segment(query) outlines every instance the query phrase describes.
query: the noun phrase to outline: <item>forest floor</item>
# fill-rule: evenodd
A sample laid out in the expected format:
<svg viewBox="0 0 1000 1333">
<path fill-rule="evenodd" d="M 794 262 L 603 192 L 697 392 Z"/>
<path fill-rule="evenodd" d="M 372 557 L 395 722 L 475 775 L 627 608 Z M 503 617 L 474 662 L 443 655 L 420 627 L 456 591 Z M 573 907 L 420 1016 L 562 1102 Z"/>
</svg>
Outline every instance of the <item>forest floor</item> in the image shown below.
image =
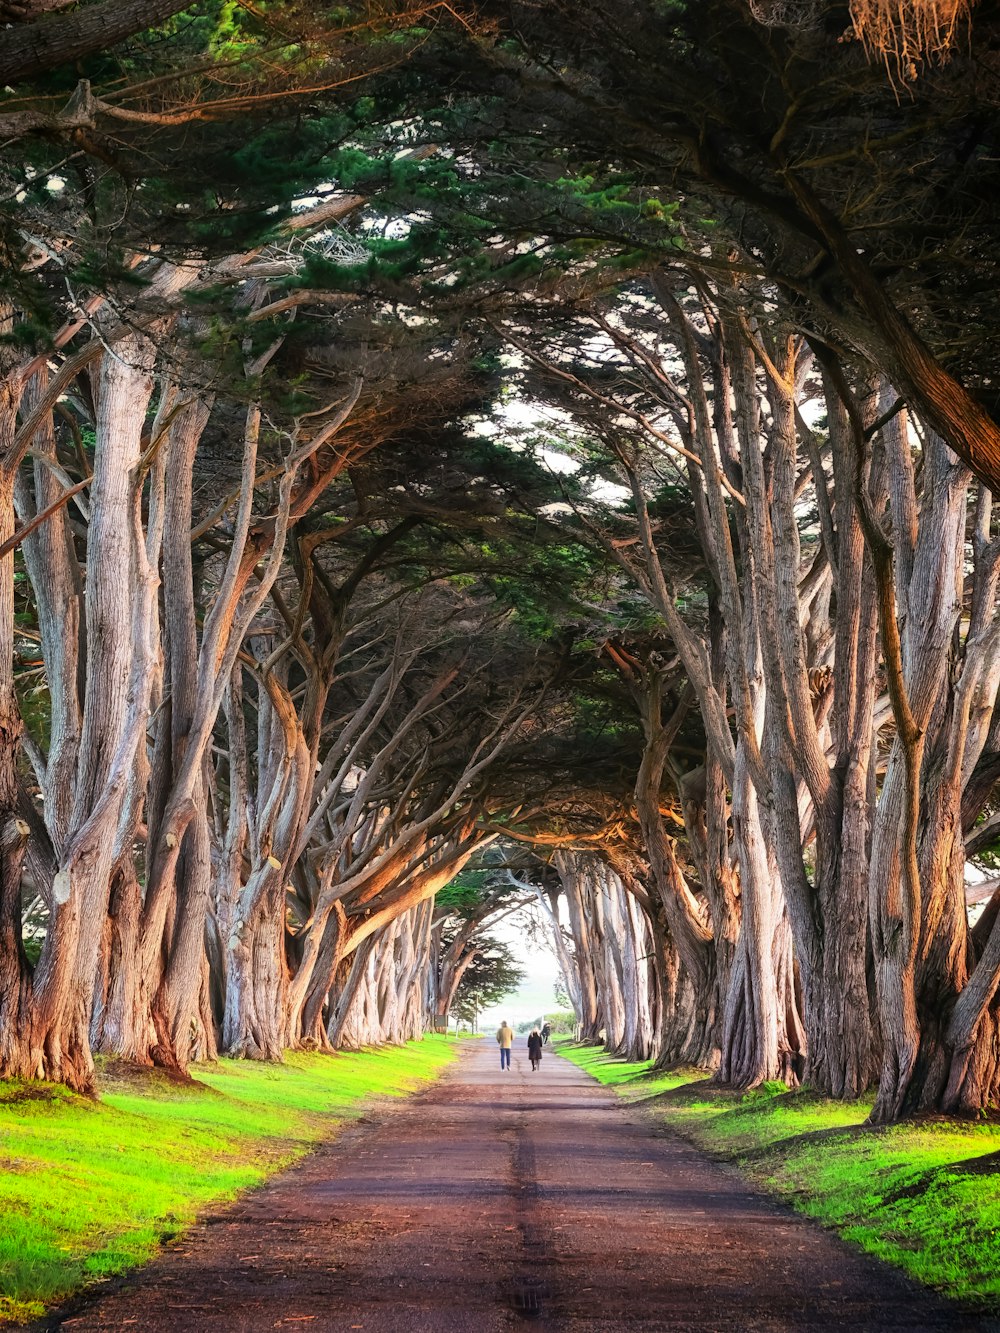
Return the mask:
<svg viewBox="0 0 1000 1333">
<path fill-rule="evenodd" d="M 427 1090 L 345 1133 L 237 1204 L 201 1221 L 150 1265 L 74 1308 L 34 1326 L 80 1333 L 132 1327 L 150 1333 L 363 1330 L 367 1333 L 500 1333 L 528 1322 L 554 1333 L 615 1333 L 632 1328 L 710 1333 L 792 1330 L 999 1330 L 1000 1324 L 953 1305 L 754 1190 L 637 1107 L 627 1106 L 572 1064 L 547 1052 L 536 1074 L 518 1048 L 511 1072 L 499 1071 L 495 1045 L 489 1042 L 464 1044 L 459 1061 Z"/>
</svg>

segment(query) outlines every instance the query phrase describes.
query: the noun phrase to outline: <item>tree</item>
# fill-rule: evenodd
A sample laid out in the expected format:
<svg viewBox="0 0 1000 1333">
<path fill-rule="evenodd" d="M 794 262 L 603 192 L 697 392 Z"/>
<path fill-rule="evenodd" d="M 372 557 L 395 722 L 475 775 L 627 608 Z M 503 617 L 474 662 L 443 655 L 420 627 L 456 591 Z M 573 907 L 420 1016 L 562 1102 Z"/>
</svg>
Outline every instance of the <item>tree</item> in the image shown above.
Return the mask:
<svg viewBox="0 0 1000 1333">
<path fill-rule="evenodd" d="M 475 1025 L 481 1012 L 485 1009 L 497 1005 L 520 986 L 525 976 L 524 970 L 517 965 L 512 949 L 509 945 L 493 936 L 486 935 L 481 937 L 475 956 L 458 984 L 451 1008 L 459 1020 Z"/>
<path fill-rule="evenodd" d="M 637 1059 L 697 1060 L 739 1087 L 778 1077 L 855 1097 L 878 1075 L 877 1120 L 924 1108 L 973 1111 L 998 1098 L 999 897 L 969 929 L 962 880 L 964 854 L 990 836 L 1000 762 L 997 486 L 1000 432 L 991 348 L 998 320 L 991 106 L 974 80 L 997 15 L 977 10 L 968 47 L 937 67 L 957 10 L 850 5 L 861 42 L 841 43 L 847 8 L 724 0 L 455 7 L 200 9 L 106 5 L 9 4 L 8 68 L 24 74 L 4 105 L 0 238 L 0 1072 L 90 1084 L 94 1049 L 178 1068 L 216 1051 L 279 1060 L 284 1048 L 405 1040 L 476 972 L 484 927 L 527 892 L 540 906 L 585 1038 Z M 862 43 L 902 62 L 888 79 Z M 105 18 L 112 60 L 87 36 Z M 75 42 L 73 73 L 49 65 Z M 548 420 L 518 427 L 530 401 Z"/>
<path fill-rule="evenodd" d="M 134 0 L 130 3 L 106 3 L 91 5 L 73 14 L 42 18 L 35 17 L 42 10 L 56 11 L 69 6 L 41 1 L 22 16 L 36 20 L 8 31 L 0 59 L 0 79 L 9 84 L 72 64 L 159 23 L 187 7 L 176 0 Z"/>
<path fill-rule="evenodd" d="M 627 5 L 594 3 L 478 9 L 478 16 L 495 22 L 501 41 L 433 44 L 425 54 L 426 77 L 462 84 L 468 98 L 454 102 L 447 124 L 465 152 L 482 151 L 502 138 L 533 163 L 539 125 L 562 145 L 565 181 L 579 162 L 579 175 L 592 182 L 594 164 L 613 164 L 657 210 L 680 193 L 693 217 L 725 226 L 743 264 L 766 274 L 777 286 L 802 329 L 876 364 L 988 486 L 1000 485 L 1000 436 L 988 363 L 966 344 L 960 326 L 967 318 L 991 318 L 978 278 L 990 268 L 996 247 L 977 221 L 994 188 L 995 163 L 983 149 L 974 73 L 976 42 L 988 49 L 996 16 L 981 10 L 973 24 L 970 51 L 957 47 L 952 60 L 899 98 L 880 65 L 868 62 L 860 43 L 843 43 L 836 13 L 810 9 L 808 23 L 764 27 L 745 0 L 665 6 L 642 0 Z M 918 260 L 928 228 L 946 238 L 928 264 Z M 551 214 L 550 227 L 559 238 L 576 219 L 562 211 Z M 934 172 L 914 170 L 933 143 Z M 523 162 L 509 189 L 523 200 Z M 628 214 L 621 211 L 614 233 L 621 240 Z M 932 289 L 947 290 L 946 301 L 933 300 Z M 883 208 L 892 199 L 892 226 Z"/>
</svg>

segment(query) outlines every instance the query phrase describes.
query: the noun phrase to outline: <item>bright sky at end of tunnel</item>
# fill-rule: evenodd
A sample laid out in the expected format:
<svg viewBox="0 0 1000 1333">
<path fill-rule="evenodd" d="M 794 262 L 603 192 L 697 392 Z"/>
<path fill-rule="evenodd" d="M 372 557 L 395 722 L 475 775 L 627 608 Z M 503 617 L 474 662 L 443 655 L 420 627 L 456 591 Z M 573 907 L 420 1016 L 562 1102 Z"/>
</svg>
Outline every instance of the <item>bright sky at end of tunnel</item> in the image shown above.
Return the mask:
<svg viewBox="0 0 1000 1333">
<path fill-rule="evenodd" d="M 553 952 L 530 941 L 516 919 L 499 921 L 490 932 L 511 946 L 518 962 L 525 972 L 525 978 L 520 987 L 497 1005 L 484 1010 L 480 1016 L 480 1029 L 486 1033 L 506 1018 L 516 1029 L 518 1024 L 539 1018 L 542 1014 L 563 1008 L 555 998 L 555 986 L 559 976 L 559 968 Z"/>
</svg>

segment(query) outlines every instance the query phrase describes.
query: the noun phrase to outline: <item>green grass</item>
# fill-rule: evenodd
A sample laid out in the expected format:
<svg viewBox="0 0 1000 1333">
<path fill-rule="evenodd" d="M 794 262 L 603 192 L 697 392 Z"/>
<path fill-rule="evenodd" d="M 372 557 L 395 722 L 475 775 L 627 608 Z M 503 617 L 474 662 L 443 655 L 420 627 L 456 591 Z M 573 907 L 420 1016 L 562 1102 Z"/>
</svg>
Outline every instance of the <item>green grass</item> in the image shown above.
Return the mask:
<svg viewBox="0 0 1000 1333">
<path fill-rule="evenodd" d="M 742 1095 L 712 1088 L 699 1070 L 652 1074 L 649 1063 L 627 1064 L 593 1048 L 562 1045 L 559 1052 L 631 1102 L 645 1102 L 650 1111 L 695 1144 L 739 1166 L 752 1183 L 838 1231 L 846 1239 L 955 1299 L 994 1309 L 1000 1306 L 1000 1126 L 935 1117 L 883 1128 L 864 1126 L 871 1101 L 837 1102 L 775 1083 Z"/>
<path fill-rule="evenodd" d="M 124 1077 L 110 1067 L 103 1075 L 99 1100 L 81 1098 L 56 1085 L 0 1083 L 0 1323 L 31 1318 L 89 1282 L 148 1261 L 160 1244 L 189 1226 L 206 1206 L 230 1200 L 296 1159 L 345 1120 L 358 1117 L 374 1097 L 403 1096 L 435 1077 L 454 1056 L 455 1044 L 438 1036 L 406 1046 L 339 1055 L 290 1054 L 280 1067 L 228 1060 L 198 1067 L 191 1085 L 156 1076 Z"/>
<path fill-rule="evenodd" d="M 554 1038 L 553 1043 L 556 1050 L 602 1083 L 615 1086 L 621 1095 L 630 1100 L 639 1100 L 674 1089 L 703 1076 L 698 1070 L 681 1070 L 666 1072 L 652 1071 L 650 1062 L 628 1062 L 609 1057 L 600 1047 L 578 1046 L 568 1039 Z"/>
</svg>

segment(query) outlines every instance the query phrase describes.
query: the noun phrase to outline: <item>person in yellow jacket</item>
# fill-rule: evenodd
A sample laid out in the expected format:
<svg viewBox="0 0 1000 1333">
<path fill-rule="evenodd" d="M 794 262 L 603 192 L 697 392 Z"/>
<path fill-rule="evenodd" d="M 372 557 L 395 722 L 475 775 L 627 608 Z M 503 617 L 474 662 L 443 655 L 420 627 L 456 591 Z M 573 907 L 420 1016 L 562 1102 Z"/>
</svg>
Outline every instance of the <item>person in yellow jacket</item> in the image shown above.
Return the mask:
<svg viewBox="0 0 1000 1333">
<path fill-rule="evenodd" d="M 496 1037 L 500 1050 L 501 1069 L 510 1069 L 511 1048 L 514 1040 L 514 1032 L 505 1019 L 497 1031 Z"/>
</svg>

